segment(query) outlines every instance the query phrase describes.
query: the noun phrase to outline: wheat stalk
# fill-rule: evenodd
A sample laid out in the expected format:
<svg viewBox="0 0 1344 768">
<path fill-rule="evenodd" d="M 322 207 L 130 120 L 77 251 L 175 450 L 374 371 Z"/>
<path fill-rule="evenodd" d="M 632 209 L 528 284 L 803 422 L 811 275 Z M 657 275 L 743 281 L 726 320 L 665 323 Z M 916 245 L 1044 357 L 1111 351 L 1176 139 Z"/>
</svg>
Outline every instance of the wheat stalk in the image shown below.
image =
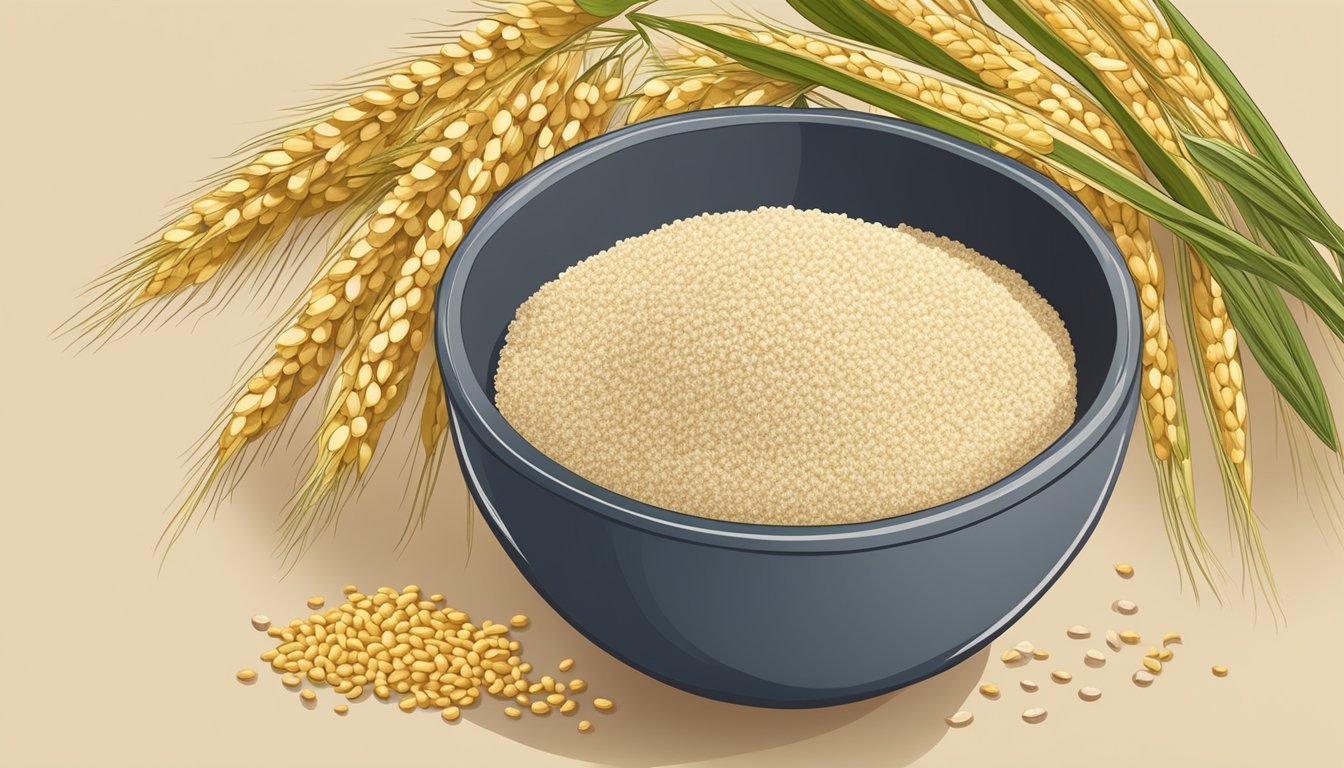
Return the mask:
<svg viewBox="0 0 1344 768">
<path fill-rule="evenodd" d="M 674 50 L 661 54 L 662 71 L 645 82 L 627 117 L 629 123 L 697 110 L 733 106 L 774 105 L 785 104 L 806 91 L 795 83 L 771 79 L 738 64 L 718 52 L 681 43 Z"/>
</svg>

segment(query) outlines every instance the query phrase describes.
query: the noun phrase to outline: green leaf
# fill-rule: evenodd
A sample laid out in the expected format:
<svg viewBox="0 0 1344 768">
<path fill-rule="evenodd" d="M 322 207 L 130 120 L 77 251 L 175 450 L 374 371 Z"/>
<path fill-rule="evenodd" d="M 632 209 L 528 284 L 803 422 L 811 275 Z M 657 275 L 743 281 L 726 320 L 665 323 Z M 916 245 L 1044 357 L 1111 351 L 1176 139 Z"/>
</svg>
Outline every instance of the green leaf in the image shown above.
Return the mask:
<svg viewBox="0 0 1344 768">
<path fill-rule="evenodd" d="M 941 47 L 862 0 L 788 0 L 789 4 L 799 13 L 825 31 L 889 51 L 906 59 L 962 81 L 977 84 L 981 82 L 976 74 L 949 54 Z"/>
<path fill-rule="evenodd" d="M 1296 188 L 1265 160 L 1223 141 L 1182 133 L 1185 146 L 1195 164 L 1277 221 L 1337 252 L 1344 251 L 1344 235 L 1329 217 L 1319 217 L 1302 198 Z"/>
<path fill-rule="evenodd" d="M 800 93 L 793 101 L 790 105 L 791 108 L 803 109 L 810 108 L 810 104 L 805 93 Z"/>
<path fill-rule="evenodd" d="M 1169 0 L 1154 0 L 1176 37 L 1186 43 L 1214 82 L 1221 90 L 1226 98 L 1233 114 L 1250 141 L 1252 148 L 1279 171 L 1297 190 L 1317 214 L 1327 219 L 1330 217 L 1273 129 L 1266 117 L 1224 60 Z"/>
<path fill-rule="evenodd" d="M 640 3 L 646 2 L 650 0 L 576 0 L 577 5 L 584 11 L 590 15 L 604 18 L 613 17 Z"/>
</svg>

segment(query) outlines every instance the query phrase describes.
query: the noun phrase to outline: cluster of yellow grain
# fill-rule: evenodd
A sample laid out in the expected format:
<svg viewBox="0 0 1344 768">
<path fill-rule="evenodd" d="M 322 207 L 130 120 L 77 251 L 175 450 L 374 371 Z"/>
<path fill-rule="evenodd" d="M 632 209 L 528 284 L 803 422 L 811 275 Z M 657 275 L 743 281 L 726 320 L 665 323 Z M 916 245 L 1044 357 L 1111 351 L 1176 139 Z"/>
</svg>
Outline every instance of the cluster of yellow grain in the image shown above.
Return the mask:
<svg viewBox="0 0 1344 768">
<path fill-rule="evenodd" d="M 369 463 L 384 425 L 407 393 L 421 351 L 427 341 L 432 317 L 433 291 L 456 244 L 492 196 L 528 170 L 566 148 L 601 133 L 622 86 L 618 62 L 610 62 L 569 86 L 564 75 L 567 53 L 555 58 L 555 71 L 540 67 L 517 87 L 481 110 L 473 110 L 444 130 L 464 143 L 460 162 L 447 177 L 443 205 L 428 216 L 424 230 L 407 253 L 396 259 L 390 271 L 392 285 L 371 311 L 333 383 L 310 486 L 319 495 L 332 488 L 352 465 L 362 471 Z"/>
<path fill-rule="evenodd" d="M 1085 57 L 1110 91 L 1128 105 L 1147 133 L 1188 169 L 1192 168 L 1152 84 L 1135 63 L 1132 56 L 1110 37 L 1109 30 L 1093 22 L 1088 14 L 1064 0 L 1026 0 L 1027 4 L 1063 40 L 1076 52 Z M 1251 473 L 1245 447 L 1247 432 L 1245 400 L 1241 383 L 1227 378 L 1224 384 L 1218 374 L 1218 365 L 1227 361 L 1209 351 L 1200 358 L 1205 380 L 1221 382 L 1216 387 L 1210 384 L 1207 391 L 1214 410 L 1214 426 L 1224 455 L 1234 468 L 1244 496 L 1249 498 Z M 1222 347 L 1228 359 L 1238 359 L 1236 331 L 1222 301 L 1192 305 L 1198 327 L 1218 325 L 1232 341 Z M 1207 293 L 1214 293 L 1217 284 L 1198 255 L 1192 252 L 1190 262 L 1191 273 L 1203 276 Z M 1222 396 L 1225 389 L 1232 390 L 1231 398 Z"/>
<path fill-rule="evenodd" d="M 516 616 L 508 625 L 485 620 L 478 627 L 469 615 L 446 605 L 442 594 L 424 596 L 416 584 L 397 590 L 386 586 L 366 595 L 352 585 L 345 587 L 345 603 L 282 626 L 257 626 L 280 644 L 260 655 L 292 690 L 308 683 L 327 687 L 351 702 L 363 701 L 369 692 L 381 700 L 397 699 L 400 710 L 438 709 L 446 722 L 458 721 L 462 710 L 490 696 L 511 702 L 503 711 L 511 718 L 522 716 L 519 706 L 539 717 L 555 712 L 568 716 L 576 714 L 582 704 L 574 697 L 588 688 L 581 677 L 563 681 L 546 674 L 535 678 L 532 664 L 521 659 L 522 644 L 511 636 L 509 628 L 527 626 L 526 616 Z M 614 710 L 611 700 L 598 697 L 591 706 L 603 713 Z M 249 684 L 257 674 L 246 668 L 237 673 L 237 680 Z M 306 702 L 316 702 L 316 691 L 303 687 L 299 696 Z M 571 671 L 575 662 L 567 657 L 556 666 L 559 673 Z M 585 734 L 593 728 L 586 719 L 576 728 Z M 334 707 L 343 716 L 349 708 L 344 703 Z"/>
<path fill-rule="evenodd" d="M 786 102 L 800 94 L 803 90 L 795 83 L 770 79 L 733 61 L 717 51 L 694 47 L 683 43 L 661 57 L 664 71 L 645 82 L 627 117 L 629 123 L 696 110 L 730 106 L 776 105 Z"/>
<path fill-rule="evenodd" d="M 348 201 L 375 176 L 364 166 L 410 132 L 462 108 L 506 75 L 601 21 L 571 3 L 536 0 L 508 6 L 504 11 L 484 19 L 436 52 L 410 61 L 320 119 L 286 135 L 257 153 L 251 161 L 190 204 L 190 210 L 164 229 L 136 266 L 136 276 L 143 275 L 140 301 L 206 281 L 238 255 L 275 244 L 292 223 Z"/>
</svg>

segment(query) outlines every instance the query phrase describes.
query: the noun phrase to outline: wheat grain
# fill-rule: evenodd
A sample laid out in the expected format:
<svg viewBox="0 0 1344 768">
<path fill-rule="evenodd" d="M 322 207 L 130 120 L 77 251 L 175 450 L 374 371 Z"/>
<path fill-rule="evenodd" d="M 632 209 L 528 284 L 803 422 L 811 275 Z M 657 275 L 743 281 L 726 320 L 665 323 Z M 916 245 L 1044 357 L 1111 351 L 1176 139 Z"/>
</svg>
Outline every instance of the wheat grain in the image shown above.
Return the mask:
<svg viewBox="0 0 1344 768">
<path fill-rule="evenodd" d="M 664 72 L 646 82 L 627 117 L 627 124 L 695 110 L 732 106 L 773 105 L 784 103 L 800 94 L 803 90 L 795 83 L 770 79 L 736 63 L 719 52 L 690 46 L 683 43 L 674 51 L 663 56 Z"/>
<path fill-rule="evenodd" d="M 310 478 L 308 499 L 319 499 L 336 486 L 351 466 L 363 472 L 371 459 L 383 428 L 404 397 L 429 332 L 433 290 L 458 240 L 495 193 L 530 168 L 573 145 L 601 132 L 621 89 L 620 61 L 611 62 L 565 89 L 559 62 L 556 71 L 544 71 L 482 110 L 475 132 L 476 151 L 451 181 L 443 208 L 431 215 L 425 231 L 395 269 L 393 286 L 375 309 L 333 383 L 327 417 L 318 442 L 318 457 Z"/>
<path fill-rule="evenodd" d="M 135 268 L 135 275 L 146 274 L 138 300 L 146 300 L 206 281 L 241 253 L 269 248 L 296 220 L 317 214 L 351 199 L 373 177 L 361 168 L 424 121 L 437 119 L 465 106 L 501 77 L 601 21 L 569 3 L 535 0 L 487 17 L 433 54 L 414 59 L 315 122 L 294 131 L 258 152 L 251 162 L 190 204 L 188 211 L 163 230 Z M 395 173 L 395 165 L 382 172 Z"/>
</svg>

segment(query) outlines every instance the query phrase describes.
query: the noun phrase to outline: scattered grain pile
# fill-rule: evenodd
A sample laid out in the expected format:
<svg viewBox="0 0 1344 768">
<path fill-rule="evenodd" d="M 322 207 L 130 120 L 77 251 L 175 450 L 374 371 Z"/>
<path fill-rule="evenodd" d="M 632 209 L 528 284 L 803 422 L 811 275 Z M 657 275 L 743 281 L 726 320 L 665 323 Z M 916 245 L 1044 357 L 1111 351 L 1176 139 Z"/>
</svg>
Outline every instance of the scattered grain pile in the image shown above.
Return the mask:
<svg viewBox="0 0 1344 768">
<path fill-rule="evenodd" d="M 352 585 L 345 587 L 346 601 L 341 605 L 282 626 L 258 627 L 281 643 L 259 657 L 282 675 L 282 684 L 292 689 L 308 683 L 328 687 L 351 702 L 365 700 L 370 692 L 380 700 L 396 700 L 400 710 L 439 709 L 444 722 L 457 722 L 462 710 L 489 696 L 517 704 L 503 709 L 508 717 L 519 718 L 524 710 L 541 717 L 555 712 L 567 716 L 575 714 L 581 705 L 574 695 L 587 689 L 587 683 L 579 677 L 563 681 L 546 674 L 536 675 L 531 664 L 522 660 L 522 644 L 510 636 L 510 625 L 485 620 L 478 627 L 467 614 L 446 605 L 443 595 L 423 596 L 418 586 L 410 584 L 399 591 L 387 586 L 365 595 Z M 610 699 L 595 698 L 591 705 L 602 714 L 613 710 L 615 705 Z M 246 668 L 235 675 L 240 682 L 251 683 L 256 673 Z M 306 687 L 298 693 L 305 703 L 316 702 L 316 692 Z M 528 626 L 527 616 L 517 615 L 509 622 L 516 628 Z M 566 658 L 558 667 L 561 672 L 572 670 L 574 660 Z M 585 720 L 576 727 L 581 732 L 592 731 L 592 724 Z M 333 710 L 343 716 L 349 709 L 343 703 Z"/>
<path fill-rule="evenodd" d="M 556 461 L 592 482 L 650 504 L 704 517 L 767 524 L 801 525 L 851 523 L 904 514 L 962 497 L 1008 475 L 1051 444 L 1072 423 L 1077 403 L 1072 341 L 1057 313 L 1015 272 L 956 242 L 908 227 L 892 228 L 839 215 L 789 207 L 696 216 L 621 242 L 565 271 L 522 304 L 509 328 L 496 376 L 497 407 L 524 438 Z"/>
</svg>

